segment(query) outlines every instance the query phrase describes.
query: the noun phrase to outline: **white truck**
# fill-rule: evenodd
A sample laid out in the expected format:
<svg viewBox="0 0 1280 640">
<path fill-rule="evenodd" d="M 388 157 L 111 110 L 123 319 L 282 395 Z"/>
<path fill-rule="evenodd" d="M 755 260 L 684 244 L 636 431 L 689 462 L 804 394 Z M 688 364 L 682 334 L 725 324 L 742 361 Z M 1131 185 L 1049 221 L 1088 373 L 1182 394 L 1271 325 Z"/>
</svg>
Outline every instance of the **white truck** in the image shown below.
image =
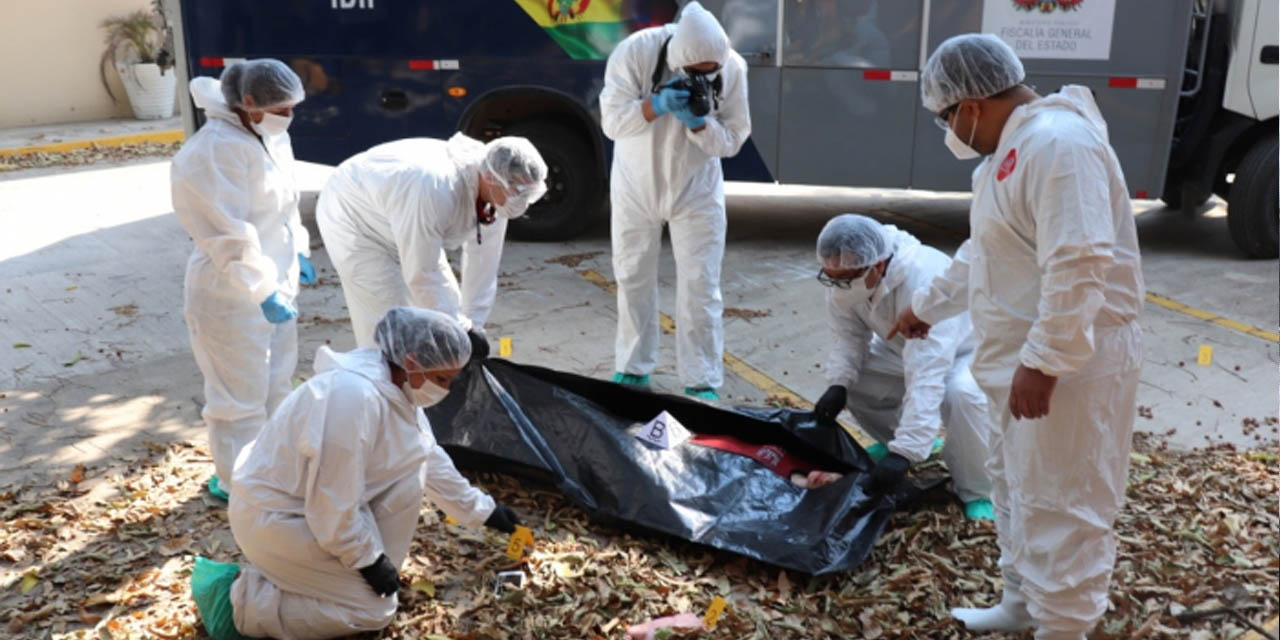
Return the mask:
<svg viewBox="0 0 1280 640">
<path fill-rule="evenodd" d="M 1229 201 L 1227 221 L 1233 241 L 1251 258 L 1276 258 L 1280 223 L 1277 118 L 1280 113 L 1279 76 L 1277 62 L 1280 26 L 1280 3 L 1275 0 L 1219 0 L 1210 5 L 1207 0 L 1198 0 L 1187 58 L 1187 74 L 1181 95 L 1162 199 L 1171 207 L 1193 211 L 1214 193 Z"/>
</svg>

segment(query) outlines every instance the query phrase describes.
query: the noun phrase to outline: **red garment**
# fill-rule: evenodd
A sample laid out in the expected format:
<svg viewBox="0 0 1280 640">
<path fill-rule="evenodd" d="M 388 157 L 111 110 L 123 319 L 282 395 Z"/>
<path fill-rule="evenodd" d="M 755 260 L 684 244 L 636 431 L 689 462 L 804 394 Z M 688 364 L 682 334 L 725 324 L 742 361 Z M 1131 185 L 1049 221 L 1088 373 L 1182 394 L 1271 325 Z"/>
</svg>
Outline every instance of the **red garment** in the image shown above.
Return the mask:
<svg viewBox="0 0 1280 640">
<path fill-rule="evenodd" d="M 697 434 L 689 442 L 703 446 L 744 456 L 755 460 L 784 478 L 790 479 L 792 473 L 807 473 L 821 468 L 775 445 L 763 445 L 747 442 L 733 436 L 723 435 Z"/>
</svg>

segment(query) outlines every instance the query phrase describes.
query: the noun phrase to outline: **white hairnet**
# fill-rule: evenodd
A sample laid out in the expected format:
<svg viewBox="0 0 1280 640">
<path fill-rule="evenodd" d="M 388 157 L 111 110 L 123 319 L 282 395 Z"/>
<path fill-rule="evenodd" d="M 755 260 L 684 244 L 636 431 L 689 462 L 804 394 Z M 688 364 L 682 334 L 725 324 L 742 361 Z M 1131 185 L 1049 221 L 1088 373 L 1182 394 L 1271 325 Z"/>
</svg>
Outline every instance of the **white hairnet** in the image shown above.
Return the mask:
<svg viewBox="0 0 1280 640">
<path fill-rule="evenodd" d="M 222 93 L 229 107 L 246 108 L 244 101 L 245 96 L 252 96 L 254 110 L 265 110 L 279 107 L 296 105 L 305 98 L 305 92 L 301 80 L 293 70 L 279 60 L 265 58 L 234 63 L 223 70 L 220 79 Z"/>
<path fill-rule="evenodd" d="M 825 225 L 818 238 L 817 245 L 817 257 L 822 266 L 834 269 L 859 269 L 873 265 L 891 256 L 894 247 L 888 235 L 880 223 L 866 216 L 854 214 L 842 214 L 832 219 Z"/>
<path fill-rule="evenodd" d="M 671 70 L 677 71 L 684 67 L 706 62 L 714 62 L 723 67 L 730 48 L 729 38 L 715 16 L 695 1 L 686 5 L 683 9 L 675 31 L 668 45 L 668 65 Z"/>
<path fill-rule="evenodd" d="M 536 149 L 530 141 L 522 137 L 507 136 L 495 139 L 485 145 L 484 169 L 493 176 L 507 189 L 538 196 L 531 198 L 531 202 L 537 200 L 545 191 L 545 182 L 548 172 L 547 166 Z M 524 189 L 519 185 L 532 185 Z"/>
<path fill-rule="evenodd" d="M 374 335 L 375 341 L 385 359 L 399 366 L 404 366 L 406 356 L 412 356 L 420 367 L 412 372 L 462 368 L 471 358 L 471 343 L 466 331 L 451 317 L 440 312 L 413 307 L 396 307 L 389 310 L 376 325 Z"/>
<path fill-rule="evenodd" d="M 965 99 L 984 99 L 1022 83 L 1025 78 L 1024 67 L 1012 48 L 999 38 L 989 34 L 970 33 L 951 37 L 938 46 L 926 62 L 920 76 L 921 97 L 924 107 L 932 112 L 937 113 Z"/>
</svg>

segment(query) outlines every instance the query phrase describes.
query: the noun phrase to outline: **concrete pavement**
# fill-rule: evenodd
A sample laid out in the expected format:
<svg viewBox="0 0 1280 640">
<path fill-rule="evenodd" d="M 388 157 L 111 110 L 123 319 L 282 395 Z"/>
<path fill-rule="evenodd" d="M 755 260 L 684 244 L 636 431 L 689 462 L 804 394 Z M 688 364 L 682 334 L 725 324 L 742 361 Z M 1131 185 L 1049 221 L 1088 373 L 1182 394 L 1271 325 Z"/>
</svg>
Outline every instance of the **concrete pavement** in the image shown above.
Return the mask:
<svg viewBox="0 0 1280 640">
<path fill-rule="evenodd" d="M 145 142 L 175 142 L 183 138 L 181 117 L 176 115 L 170 118 L 155 120 L 115 119 L 0 129 L 0 157 L 12 154 L 58 152 L 91 146 L 112 146 Z"/>
<path fill-rule="evenodd" d="M 98 463 L 154 440 L 202 439 L 200 376 L 190 355 L 182 312 L 182 277 L 191 243 L 170 212 L 167 161 L 63 171 L 14 172 L 0 179 L 0 216 L 12 229 L 0 238 L 0 485 L 62 477 L 74 463 Z M 1174 446 L 1193 447 L 1221 440 L 1249 446 L 1276 443 L 1277 345 L 1271 338 L 1278 320 L 1276 261 L 1248 262 L 1235 255 L 1218 205 L 1187 216 L 1146 201 L 1138 204 L 1148 289 L 1184 306 L 1182 311 L 1151 303 L 1145 311 L 1147 358 L 1139 400 L 1143 410 L 1138 429 L 1167 436 Z M 727 402 L 759 404 L 787 389 L 812 402 L 825 388 L 821 369 L 827 338 L 812 246 L 820 227 L 835 213 L 858 210 L 900 226 L 949 252 L 965 237 L 967 195 L 734 184 L 729 186 L 729 243 L 723 270 L 727 351 L 737 360 L 721 393 Z M 491 337 L 512 337 L 515 360 L 605 378 L 613 372 L 612 344 L 615 318 L 607 223 L 603 221 L 582 237 L 566 243 L 509 243 L 503 262 L 498 303 L 488 328 Z M 352 345 L 342 297 L 323 249 L 314 258 L 323 283 L 303 289 L 299 376 L 307 376 L 315 349 L 326 342 L 344 350 Z M 655 388 L 678 393 L 673 337 L 664 335 Z M 665 248 L 661 271 L 662 311 L 674 315 L 674 266 Z M 302 179 L 304 188 L 319 188 L 328 168 L 310 165 Z M 1214 347 L 1212 365 L 1195 364 L 1201 345 Z M 1204 321 L 1186 308 L 1224 317 L 1227 324 Z"/>
</svg>

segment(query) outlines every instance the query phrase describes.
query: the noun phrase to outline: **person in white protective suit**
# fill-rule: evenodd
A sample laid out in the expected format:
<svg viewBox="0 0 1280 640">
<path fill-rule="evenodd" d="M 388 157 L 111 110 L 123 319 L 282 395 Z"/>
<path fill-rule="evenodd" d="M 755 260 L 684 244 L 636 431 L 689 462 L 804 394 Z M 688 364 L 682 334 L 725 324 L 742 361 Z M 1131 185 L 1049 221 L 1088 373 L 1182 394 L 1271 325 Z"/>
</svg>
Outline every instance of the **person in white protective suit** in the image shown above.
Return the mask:
<svg viewBox="0 0 1280 640">
<path fill-rule="evenodd" d="M 509 533 L 520 523 L 515 513 L 468 483 L 434 439 L 422 408 L 439 403 L 447 394 L 451 382 L 471 356 L 469 337 L 451 316 L 424 309 L 401 307 L 390 310 L 374 329 L 377 348 L 338 353 L 322 346 L 317 353 L 315 376 L 294 391 L 237 461 L 228 516 L 233 534 L 248 563 L 239 567 L 198 558 L 191 579 L 192 593 L 210 637 L 328 638 L 381 629 L 390 623 L 397 609 L 398 569 L 408 555 L 424 496 L 468 528 L 482 524 Z"/>
<path fill-rule="evenodd" d="M 911 234 L 861 215 L 845 214 L 833 218 L 824 227 L 817 241 L 818 280 L 827 286 L 827 319 L 833 340 L 828 349 L 826 377 L 830 386 L 814 407 L 817 419 L 834 425 L 836 416 L 847 406 L 860 426 L 878 442 L 866 451 L 879 462 L 870 475 L 868 489 L 881 493 L 897 486 L 911 465 L 928 459 L 944 424 L 947 430 L 943 455 L 968 518 L 995 519 L 989 497 L 992 485 L 983 466 L 989 455 L 987 443 L 991 420 L 986 396 L 969 373 L 975 344 L 967 312 L 934 325 L 925 340 L 907 340 L 902 336 L 885 340 L 901 311 L 910 307 L 912 293 L 946 270 L 952 261 L 940 251 L 922 244 Z"/>
<path fill-rule="evenodd" d="M 978 343 L 972 370 L 998 417 L 989 461 L 1004 582 L 1003 601 L 990 609 L 955 609 L 952 614 L 974 631 L 1019 631 L 1035 626 L 1037 639 L 1082 639 L 1105 613 L 1117 546 L 1112 525 L 1123 504 L 1142 355 L 1139 315 L 1144 292 L 1135 227 L 1127 187 L 1100 113 L 1088 87 L 1070 86 L 1043 98 L 1022 84 L 1025 71 L 1012 49 L 992 35 L 967 34 L 947 40 L 931 55 L 920 76 L 923 105 L 946 123 L 946 144 L 957 157 L 986 156 L 973 173 L 970 238 L 959 250 L 948 271 L 917 293 L 894 327 L 912 336 L 968 307 Z"/>
<path fill-rule="evenodd" d="M 279 60 L 261 59 L 231 64 L 218 79 L 199 77 L 189 82 L 192 99 L 208 118 L 204 126 L 183 145 L 171 164 L 171 190 L 175 214 L 195 244 L 187 266 L 184 287 L 184 312 L 194 357 L 203 375 L 205 403 L 203 411 L 216 472 L 209 482 L 210 493 L 225 500 L 235 458 L 292 388 L 291 379 L 297 360 L 296 300 L 300 282 L 314 284 L 316 275 L 309 261 L 309 235 L 300 220 L 292 150 L 287 131 L 295 107 L 306 95 L 297 74 Z"/>
<path fill-rule="evenodd" d="M 745 61 L 734 51 L 716 18 L 696 2 L 689 2 L 677 23 L 640 30 L 621 42 L 608 57 L 604 88 L 600 94 L 601 124 L 605 135 L 615 142 L 611 179 L 613 267 L 618 286 L 618 320 L 615 350 L 615 382 L 646 386 L 657 363 L 659 341 L 658 264 L 663 224 L 668 226 L 677 270 L 676 319 L 678 368 L 687 394 L 706 399 L 718 399 L 715 389 L 723 384 L 723 337 L 720 274 L 726 227 L 721 158 L 736 155 L 751 133 Z M 708 87 L 713 94 L 711 111 L 704 116 L 694 114 L 689 91 L 669 86 L 679 76 Z"/>
<path fill-rule="evenodd" d="M 409 305 L 437 310 L 452 316 L 469 332 L 477 359 L 489 355 L 483 325 L 493 308 L 498 274 L 508 220 L 519 217 L 546 192 L 547 166 L 529 140 L 517 137 L 501 137 L 485 144 L 459 133 L 447 141 L 419 138 L 389 142 L 372 148 L 341 163 L 322 190 L 317 205 L 317 221 L 324 243 L 340 278 L 358 347 L 372 347 L 374 325 L 391 307 Z M 462 247 L 461 289 L 446 256 L 445 249 Z"/>
</svg>

